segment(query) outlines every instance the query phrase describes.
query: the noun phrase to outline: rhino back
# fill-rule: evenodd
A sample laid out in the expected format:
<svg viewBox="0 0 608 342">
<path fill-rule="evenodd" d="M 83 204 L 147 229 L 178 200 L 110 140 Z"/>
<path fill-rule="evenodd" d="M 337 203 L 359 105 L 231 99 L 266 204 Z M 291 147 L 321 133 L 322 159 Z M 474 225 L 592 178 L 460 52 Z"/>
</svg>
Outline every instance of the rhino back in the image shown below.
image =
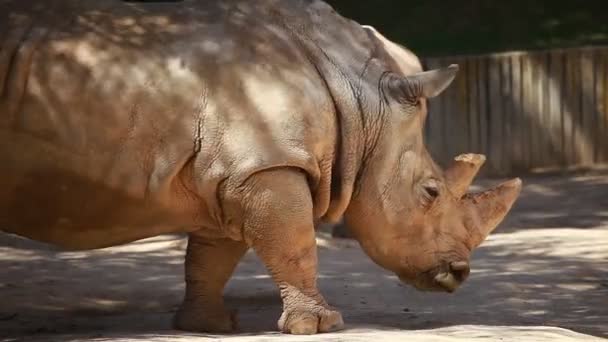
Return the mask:
<svg viewBox="0 0 608 342">
<path fill-rule="evenodd" d="M 1 2 L 0 105 L 0 156 L 4 161 L 0 200 L 0 226 L 4 229 L 41 240 L 62 243 L 66 234 L 84 230 L 90 233 L 89 240 L 108 239 L 110 226 L 116 239 L 99 242 L 106 245 L 196 226 L 214 226 L 216 192 L 219 181 L 235 174 L 242 178 L 258 170 L 279 165 L 299 167 L 320 178 L 319 162 L 331 159 L 336 140 L 332 103 L 317 72 L 290 34 L 273 21 L 289 12 L 296 13 L 309 1 L 293 1 L 294 7 L 279 5 L 277 1 L 237 1 L 215 2 L 186 1 L 174 4 L 127 3 L 119 0 L 80 1 L 5 1 Z M 202 201 L 193 201 L 188 181 L 180 177 L 191 161 L 194 165 L 194 188 L 203 194 Z M 80 244 L 76 236 L 70 245 Z"/>
</svg>

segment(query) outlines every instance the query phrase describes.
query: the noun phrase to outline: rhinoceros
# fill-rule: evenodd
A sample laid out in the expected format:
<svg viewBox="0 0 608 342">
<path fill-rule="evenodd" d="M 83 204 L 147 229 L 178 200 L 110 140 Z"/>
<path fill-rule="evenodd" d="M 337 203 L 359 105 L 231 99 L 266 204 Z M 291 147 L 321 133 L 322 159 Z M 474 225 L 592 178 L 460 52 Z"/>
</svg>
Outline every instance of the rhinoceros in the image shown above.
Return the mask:
<svg viewBox="0 0 608 342">
<path fill-rule="evenodd" d="M 317 287 L 317 256 L 314 225 L 320 221 L 335 222 L 343 217 L 364 251 L 375 262 L 420 290 L 454 291 L 468 276 L 471 251 L 501 222 L 520 193 L 521 181 L 516 178 L 484 192 L 466 193 L 485 156 L 473 154 L 461 155 L 444 172 L 432 159 L 424 144 L 423 128 L 427 114 L 427 100 L 437 96 L 457 77 L 457 65 L 424 71 L 416 55 L 371 28 L 345 18 L 320 0 L 133 1 L 109 0 L 1 0 L 0 5 L 0 227 L 4 231 L 72 250 L 103 248 L 163 234 L 188 233 L 184 300 L 173 321 L 176 328 L 189 331 L 226 332 L 235 328 L 235 317 L 223 306 L 223 288 L 242 256 L 251 248 L 261 259 L 280 291 L 284 309 L 277 326 L 284 333 L 307 334 L 337 330 L 343 326 L 342 315 L 325 300 Z"/>
</svg>

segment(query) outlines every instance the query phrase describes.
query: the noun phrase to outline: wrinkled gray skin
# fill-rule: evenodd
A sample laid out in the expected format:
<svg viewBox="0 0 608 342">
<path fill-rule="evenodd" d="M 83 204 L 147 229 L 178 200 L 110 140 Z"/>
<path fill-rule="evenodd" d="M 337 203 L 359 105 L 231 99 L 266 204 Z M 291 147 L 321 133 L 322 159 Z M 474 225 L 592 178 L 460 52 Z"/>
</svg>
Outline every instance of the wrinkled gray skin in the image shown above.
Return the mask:
<svg viewBox="0 0 608 342">
<path fill-rule="evenodd" d="M 246 249 L 254 248 L 280 289 L 285 308 L 278 326 L 284 332 L 308 334 L 339 329 L 343 324 L 340 314 L 327 304 L 316 287 L 316 253 L 313 224 L 319 219 L 334 220 L 345 216 L 355 236 L 372 259 L 420 289 L 453 291 L 467 275 L 470 251 L 500 222 L 515 200 L 521 184 L 516 180 L 481 195 L 465 195 L 453 189 L 466 189 L 473 173 L 460 166 L 446 176 L 432 161 L 421 140 L 426 111 L 426 98 L 438 95 L 455 76 L 456 67 L 424 74 L 415 55 L 391 43 L 371 28 L 346 20 L 321 1 L 242 0 L 142 3 L 113 0 L 0 0 L 0 226 L 2 230 L 70 249 L 90 249 L 111 246 L 161 234 L 185 232 L 190 233 L 185 267 L 187 288 L 183 304 L 175 318 L 176 328 L 197 331 L 232 331 L 235 319 L 224 307 L 221 291 Z"/>
</svg>

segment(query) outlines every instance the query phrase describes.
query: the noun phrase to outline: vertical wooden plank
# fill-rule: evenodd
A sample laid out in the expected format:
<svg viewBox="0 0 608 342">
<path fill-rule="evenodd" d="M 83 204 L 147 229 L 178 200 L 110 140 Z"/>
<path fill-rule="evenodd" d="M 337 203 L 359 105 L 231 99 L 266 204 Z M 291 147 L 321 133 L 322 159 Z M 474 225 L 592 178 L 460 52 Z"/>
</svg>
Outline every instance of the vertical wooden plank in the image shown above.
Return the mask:
<svg viewBox="0 0 608 342">
<path fill-rule="evenodd" d="M 530 54 L 532 78 L 532 92 L 530 98 L 531 113 L 530 122 L 531 162 L 532 168 L 541 168 L 547 166 L 546 161 L 547 135 L 545 129 L 543 118 L 543 89 L 544 65 L 541 56 L 535 52 Z"/>
<path fill-rule="evenodd" d="M 608 136 L 608 49 L 605 49 L 603 53 L 604 71 L 603 94 L 604 108 L 603 106 L 604 135 L 602 140 L 604 144 L 605 154 L 604 162 L 608 162 L 608 139 L 605 137 Z"/>
<path fill-rule="evenodd" d="M 542 159 L 545 167 L 551 167 L 555 164 L 553 156 L 551 138 L 549 132 L 550 123 L 549 110 L 549 79 L 548 81 L 549 73 L 548 54 L 545 52 L 541 52 L 536 54 L 538 69 L 537 69 L 539 77 L 538 81 L 539 101 L 538 113 L 540 126 L 539 128 L 539 132 L 542 136 L 541 140 L 543 145 Z"/>
<path fill-rule="evenodd" d="M 512 157 L 510 145 L 512 140 L 511 134 L 512 130 L 513 101 L 512 86 L 512 77 L 511 58 L 508 56 L 501 56 L 499 60 L 501 75 L 501 97 L 502 101 L 501 105 L 502 109 L 502 123 L 501 140 L 497 142 L 501 151 L 502 158 L 500 162 L 500 167 L 504 175 L 512 173 L 511 165 Z"/>
<path fill-rule="evenodd" d="M 427 111 L 425 119 L 423 123 L 423 140 L 425 145 L 430 152 L 430 147 L 429 149 L 430 144 L 429 140 L 430 132 L 430 127 L 429 123 L 431 111 L 432 110 L 431 106 L 430 101 L 426 101 L 426 109 Z M 428 58 L 421 58 L 421 63 L 423 67 L 423 70 L 428 70 Z"/>
<path fill-rule="evenodd" d="M 599 145 L 598 135 L 602 130 L 602 122 L 599 113 L 599 109 L 601 106 L 600 102 L 602 101 L 601 93 L 598 91 L 599 83 L 603 76 L 602 71 L 599 67 L 601 61 L 598 59 L 598 55 L 599 49 L 594 48 L 591 52 L 592 56 L 592 64 L 593 72 L 592 89 L 594 96 L 594 105 L 592 109 L 593 120 L 595 123 L 592 133 L 593 137 L 592 141 L 593 147 L 593 164 L 598 163 L 600 158 L 601 149 Z"/>
<path fill-rule="evenodd" d="M 543 166 L 539 157 L 541 153 L 539 145 L 540 139 L 537 132 L 538 126 L 538 94 L 537 83 L 538 79 L 537 72 L 537 65 L 533 53 L 528 53 L 528 66 L 527 111 L 527 121 L 529 152 L 529 168 L 538 168 Z"/>
<path fill-rule="evenodd" d="M 489 152 L 488 161 L 494 175 L 500 176 L 504 174 L 504 170 L 501 169 L 502 161 L 503 158 L 501 146 L 502 136 L 502 117 L 503 113 L 501 91 L 501 69 L 500 60 L 494 56 L 489 59 L 489 120 L 488 124 L 489 132 L 489 137 L 488 141 L 489 147 Z"/>
<path fill-rule="evenodd" d="M 537 165 L 534 162 L 532 149 L 534 148 L 533 143 L 533 134 L 531 123 L 533 116 L 532 98 L 533 93 L 532 63 L 529 54 L 523 54 L 521 63 L 522 71 L 522 105 L 523 121 L 521 126 L 522 128 L 522 143 L 525 148 L 525 153 L 523 156 L 523 162 L 527 171 Z"/>
<path fill-rule="evenodd" d="M 468 152 L 468 137 L 469 133 L 468 116 L 467 75 L 467 71 L 466 58 L 461 58 L 459 57 L 450 62 L 460 65 L 460 71 L 452 86 L 453 88 L 453 113 L 456 125 L 453 137 L 454 139 L 453 143 L 455 148 L 454 154 L 451 159 L 457 155 Z"/>
<path fill-rule="evenodd" d="M 569 167 L 580 164 L 580 143 L 581 139 L 580 124 L 580 73 L 579 52 L 575 50 L 569 50 L 565 52 L 566 60 L 566 90 L 564 98 L 564 126 L 565 130 L 567 166 Z"/>
<path fill-rule="evenodd" d="M 587 49 L 582 52 L 580 57 L 581 77 L 581 95 L 582 99 L 581 104 L 581 129 L 583 141 L 582 140 L 581 164 L 585 166 L 591 166 L 594 161 L 594 144 L 595 136 L 594 128 L 596 124 L 595 115 L 595 102 L 594 79 L 593 56 L 591 51 Z"/>
<path fill-rule="evenodd" d="M 521 80 L 521 54 L 516 54 L 511 57 L 512 86 L 513 106 L 513 110 L 510 114 L 512 122 L 512 138 L 509 143 L 511 147 L 512 165 L 514 172 L 524 169 L 523 160 L 523 154 L 525 150 L 522 142 L 523 132 L 523 126 L 522 124 L 523 120 L 521 91 L 522 87 Z"/>
<path fill-rule="evenodd" d="M 443 103 L 445 96 L 444 94 L 429 100 L 429 110 L 426 124 L 429 126 L 427 142 L 434 160 L 438 162 L 442 159 L 445 152 L 443 142 L 444 140 L 442 128 L 442 121 L 444 117 L 443 108 Z M 435 69 L 441 67 L 441 61 L 435 57 L 427 60 L 428 69 Z"/>
<path fill-rule="evenodd" d="M 458 150 L 458 142 L 459 132 L 458 121 L 457 92 L 455 85 L 456 79 L 444 92 L 444 116 L 443 121 L 444 143 L 445 153 L 442 160 L 442 165 L 449 165 L 449 163 Z M 443 60 L 444 66 L 455 63 L 453 58 L 446 58 Z M 456 78 L 457 79 L 461 76 L 458 74 Z"/>
<path fill-rule="evenodd" d="M 604 135 L 603 109 L 604 101 L 603 87 L 604 73 L 604 62 L 602 56 L 602 49 L 594 49 L 593 53 L 594 65 L 594 80 L 595 104 L 594 113 L 596 124 L 594 134 L 594 163 L 601 163 L 603 160 L 604 150 L 601 137 Z"/>
<path fill-rule="evenodd" d="M 598 137 L 600 142 L 599 145 L 601 148 L 601 162 L 608 162 L 608 48 L 604 48 L 599 54 L 599 67 L 602 71 L 598 73 L 598 77 L 603 74 L 603 81 L 600 77 L 596 92 L 598 95 L 598 103 L 601 103 L 601 108 L 598 108 L 600 119 L 603 123 L 601 126 L 602 130 Z"/>
<path fill-rule="evenodd" d="M 545 137 L 545 155 L 544 162 L 547 167 L 555 167 L 559 165 L 558 161 L 555 157 L 555 152 L 554 147 L 555 141 L 551 131 L 552 123 L 552 119 L 550 97 L 551 78 L 550 69 L 550 57 L 548 52 L 542 52 L 539 57 L 541 60 L 542 67 L 541 72 L 541 84 L 538 86 L 542 87 L 542 133 Z"/>
<path fill-rule="evenodd" d="M 541 57 L 538 53 L 534 53 L 531 55 L 532 77 L 532 91 L 533 89 L 531 107 L 533 116 L 530 119 L 532 133 L 531 138 L 531 142 L 533 147 L 532 151 L 533 153 L 532 157 L 536 164 L 535 167 L 546 167 L 548 163 L 546 157 L 548 149 L 547 138 L 547 133 L 545 129 L 545 123 L 542 116 L 544 103 L 543 102 L 543 86 L 542 81 L 544 64 Z"/>
<path fill-rule="evenodd" d="M 454 132 L 453 128 L 454 124 L 453 95 L 453 83 L 439 96 L 443 97 L 442 104 L 443 102 L 443 108 L 441 122 L 442 126 L 441 127 L 443 138 L 443 143 L 441 159 L 437 162 L 444 166 L 449 165 L 449 161 L 454 152 L 453 137 Z M 451 59 L 448 57 L 441 59 L 441 67 L 451 64 Z"/>
<path fill-rule="evenodd" d="M 440 150 L 442 151 L 438 155 L 436 161 L 441 165 L 446 166 L 445 162 L 447 157 L 450 153 L 449 148 L 449 133 L 446 128 L 450 119 L 449 102 L 450 101 L 448 92 L 444 92 L 438 97 L 441 97 L 441 110 L 440 114 L 438 118 L 439 127 L 439 131 L 441 136 L 441 145 Z M 437 69 L 445 65 L 445 61 L 442 57 L 437 59 Z"/>
<path fill-rule="evenodd" d="M 536 157 L 541 167 L 545 167 L 549 166 L 548 156 L 549 154 L 549 141 L 547 128 L 547 124 L 543 115 L 545 106 L 543 80 L 546 75 L 544 70 L 545 66 L 542 53 L 534 52 L 532 56 L 534 73 L 533 74 L 533 79 L 535 94 L 535 119 L 533 122 L 535 140 L 538 145 Z"/>
<path fill-rule="evenodd" d="M 431 101 L 427 101 L 426 104 L 426 109 L 427 111 L 425 121 L 423 122 L 424 128 L 423 133 L 424 143 L 427 149 L 427 150 L 431 151 L 430 147 L 432 142 L 430 139 L 430 117 L 432 113 L 433 108 L 432 107 Z M 429 58 L 422 57 L 421 59 L 421 63 L 423 67 L 423 70 L 428 70 L 428 68 Z"/>
<path fill-rule="evenodd" d="M 564 87 L 564 77 L 563 54 L 561 51 L 552 51 L 549 55 L 549 61 L 550 65 L 549 72 L 549 108 L 550 118 L 549 133 L 551 137 L 552 149 L 559 165 L 563 167 L 566 163 L 565 146 L 565 142 L 564 138 L 565 134 L 562 111 L 563 107 L 562 95 Z"/>
<path fill-rule="evenodd" d="M 480 142 L 479 131 L 479 120 L 478 77 L 479 68 L 478 63 L 479 59 L 475 57 L 471 57 L 468 61 L 467 71 L 468 105 L 469 103 L 468 114 L 469 136 L 469 141 L 468 150 L 473 153 L 480 153 L 481 150 L 479 140 Z"/>
<path fill-rule="evenodd" d="M 478 74 L 477 72 L 478 79 L 477 83 L 478 87 L 478 101 L 479 124 L 478 126 L 479 130 L 478 134 L 479 138 L 479 152 L 488 156 L 488 119 L 489 115 L 488 110 L 489 106 L 488 101 L 489 77 L 488 73 L 489 69 L 488 70 L 489 57 L 485 56 L 480 58 L 477 65 L 478 69 Z M 489 167 L 485 167 L 481 169 L 480 175 L 485 175 L 491 173 Z"/>
<path fill-rule="evenodd" d="M 456 132 L 455 126 L 454 91 L 454 84 L 452 84 L 439 96 L 442 96 L 443 109 L 441 121 L 442 126 L 441 127 L 443 138 L 443 146 L 441 159 L 437 161 L 443 166 L 447 166 L 452 158 L 455 150 L 454 142 L 455 138 L 454 136 Z M 451 64 L 454 59 L 447 57 L 441 59 L 441 68 Z"/>
</svg>

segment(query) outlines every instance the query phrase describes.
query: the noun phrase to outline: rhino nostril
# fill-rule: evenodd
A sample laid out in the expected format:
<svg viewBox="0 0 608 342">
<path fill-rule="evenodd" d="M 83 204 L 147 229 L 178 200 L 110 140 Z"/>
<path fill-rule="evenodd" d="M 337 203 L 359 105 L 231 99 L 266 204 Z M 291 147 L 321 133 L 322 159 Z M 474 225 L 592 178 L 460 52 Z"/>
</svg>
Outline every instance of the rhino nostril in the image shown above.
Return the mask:
<svg viewBox="0 0 608 342">
<path fill-rule="evenodd" d="M 455 262 L 450 263 L 450 271 L 458 281 L 462 282 L 463 281 L 467 278 L 470 272 L 470 268 L 468 262 L 464 261 L 459 261 Z"/>
</svg>

